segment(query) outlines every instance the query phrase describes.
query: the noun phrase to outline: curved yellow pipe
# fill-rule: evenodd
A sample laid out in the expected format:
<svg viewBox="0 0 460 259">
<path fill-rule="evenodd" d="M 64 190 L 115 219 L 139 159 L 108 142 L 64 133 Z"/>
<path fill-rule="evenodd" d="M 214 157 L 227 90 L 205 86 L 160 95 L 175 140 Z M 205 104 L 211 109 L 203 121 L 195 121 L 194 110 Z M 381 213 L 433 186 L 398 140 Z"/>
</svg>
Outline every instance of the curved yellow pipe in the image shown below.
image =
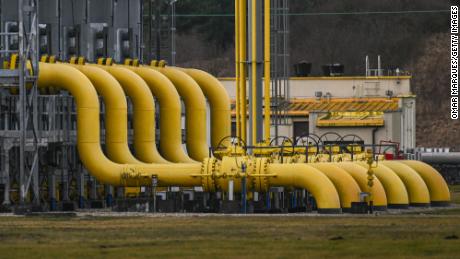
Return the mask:
<svg viewBox="0 0 460 259">
<path fill-rule="evenodd" d="M 38 80 L 38 87 L 57 86 L 70 92 L 75 99 L 77 110 L 77 145 L 81 161 L 88 171 L 101 182 L 115 186 L 151 186 L 152 177 L 157 177 L 159 186 L 201 186 L 201 178 L 195 176 L 201 174 L 201 164 L 150 164 L 144 165 L 122 164 L 118 164 L 111 161 L 103 154 L 100 144 L 99 109 L 99 102 L 96 90 L 89 79 L 77 69 L 66 65 L 40 63 L 40 72 Z"/>
<path fill-rule="evenodd" d="M 168 160 L 177 163 L 191 163 L 196 162 L 189 157 L 185 152 L 182 146 L 181 117 L 181 106 L 179 94 L 170 80 L 158 71 L 145 67 L 125 67 L 132 70 L 146 82 L 153 95 L 159 103 L 160 111 L 160 148 L 162 155 Z"/>
<path fill-rule="evenodd" d="M 136 164 L 141 162 L 134 157 L 129 150 L 127 128 L 127 106 L 126 97 L 121 86 L 116 79 L 103 69 L 93 66 L 73 65 L 79 70 L 91 81 L 96 90 L 102 97 L 105 104 L 105 141 L 107 153 L 110 160 L 117 163 L 129 163 Z"/>
<path fill-rule="evenodd" d="M 389 168 L 397 174 L 401 179 L 405 185 L 409 196 L 409 201 L 411 206 L 429 206 L 430 202 L 430 196 L 427 185 L 425 183 L 418 173 L 410 167 L 402 163 L 395 161 L 382 161 L 381 163 Z"/>
<path fill-rule="evenodd" d="M 269 175 L 273 174 L 277 176 L 269 178 L 270 185 L 275 186 L 294 186 L 299 188 L 307 189 L 312 194 L 316 201 L 319 213 L 340 213 L 341 209 L 339 195 L 331 180 L 322 172 L 306 164 L 269 164 L 267 167 L 267 172 Z"/>
<path fill-rule="evenodd" d="M 184 71 L 196 81 L 200 87 L 208 101 L 210 106 L 211 120 L 211 147 L 217 147 L 219 143 L 222 139 L 231 135 L 231 122 L 230 99 L 226 90 L 222 84 L 213 76 L 201 70 L 193 69 L 185 69 Z"/>
<path fill-rule="evenodd" d="M 176 68 L 168 67 L 155 67 L 158 71 L 162 73 L 173 83 L 184 102 L 185 106 L 186 125 L 185 129 L 186 133 L 186 145 L 189 156 L 195 160 L 202 161 L 207 157 L 209 157 L 209 150 L 207 142 L 206 117 L 206 100 L 202 91 L 198 85 L 190 76 Z"/>
<path fill-rule="evenodd" d="M 372 168 L 373 171 L 382 184 L 385 190 L 387 196 L 388 206 L 390 208 L 408 208 L 409 200 L 408 194 L 405 186 L 401 179 L 389 168 L 379 163 L 377 167 Z M 369 166 L 364 162 L 355 162 L 367 170 Z"/>
<path fill-rule="evenodd" d="M 337 190 L 340 198 L 341 206 L 343 211 L 349 211 L 351 208 L 351 202 L 360 202 L 360 196 L 361 190 L 359 186 L 352 176 L 342 169 L 333 164 L 329 163 L 311 163 L 309 165 L 317 169 L 327 176 L 332 182 Z"/>
<path fill-rule="evenodd" d="M 130 98 L 133 105 L 133 120 L 134 142 L 135 155 L 140 160 L 146 163 L 170 163 L 161 156 L 156 147 L 155 132 L 155 106 L 153 96 L 144 80 L 135 73 L 125 68 L 118 66 L 99 66 L 102 68 L 106 69 L 120 84 L 128 97 Z"/>
<path fill-rule="evenodd" d="M 426 184 L 428 188 L 430 194 L 431 206 L 444 206 L 450 204 L 450 192 L 447 184 L 442 176 L 439 172 L 429 165 L 420 161 L 410 160 L 400 160 L 400 162 L 405 164 L 414 169 L 422 178 Z"/>
<path fill-rule="evenodd" d="M 354 163 L 350 162 L 342 162 L 334 164 L 343 169 L 352 176 L 359 186 L 362 191 L 368 190 L 368 184 L 367 186 L 368 178 L 366 169 Z M 373 181 L 373 186 L 371 190 L 372 194 L 373 205 L 375 210 L 386 210 L 387 206 L 387 200 L 385 191 L 381 183 L 376 176 Z"/>
</svg>

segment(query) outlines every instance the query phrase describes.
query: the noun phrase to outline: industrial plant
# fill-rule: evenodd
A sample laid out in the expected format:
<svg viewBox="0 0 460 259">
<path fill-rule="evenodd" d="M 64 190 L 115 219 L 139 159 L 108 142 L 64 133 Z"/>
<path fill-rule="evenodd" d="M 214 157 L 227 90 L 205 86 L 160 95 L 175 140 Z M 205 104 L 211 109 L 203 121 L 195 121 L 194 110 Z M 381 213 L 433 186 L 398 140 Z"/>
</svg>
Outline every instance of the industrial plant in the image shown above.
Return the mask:
<svg viewBox="0 0 460 259">
<path fill-rule="evenodd" d="M 444 170 L 448 164 L 458 166 L 459 154 L 444 148 L 418 148 L 416 141 L 416 97 L 411 91 L 411 74 L 401 69 L 388 70 L 381 67 L 382 56 L 359 57 L 367 69 L 359 76 L 344 75 L 342 64 L 333 63 L 322 66 L 322 76 L 311 75 L 311 62 L 301 62 L 291 67 L 289 59 L 288 0 L 235 0 L 235 77 L 217 77 L 200 69 L 176 66 L 174 1 L 168 2 L 170 13 L 163 18 L 154 11 L 155 1 L 128 0 L 4 0 L 0 2 L 0 58 L 3 66 L 0 72 L 0 165 L 0 211 L 20 214 L 63 211 L 96 211 L 170 213 L 283 213 L 320 214 L 369 213 L 418 208 L 448 207 L 452 201 Z"/>
</svg>

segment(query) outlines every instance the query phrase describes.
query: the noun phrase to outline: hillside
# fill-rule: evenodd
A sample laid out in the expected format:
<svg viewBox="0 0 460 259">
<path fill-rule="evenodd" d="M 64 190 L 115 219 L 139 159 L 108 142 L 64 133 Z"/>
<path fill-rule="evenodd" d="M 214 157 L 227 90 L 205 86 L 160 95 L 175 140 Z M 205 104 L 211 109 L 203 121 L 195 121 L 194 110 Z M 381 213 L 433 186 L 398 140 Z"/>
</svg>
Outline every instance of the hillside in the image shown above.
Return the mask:
<svg viewBox="0 0 460 259">
<path fill-rule="evenodd" d="M 413 93 L 417 95 L 417 146 L 428 146 L 450 147 L 460 150 L 460 140 L 457 136 L 460 128 L 460 122 L 449 120 L 449 13 L 430 12 L 426 13 L 384 13 L 393 11 L 434 10 L 449 10 L 450 2 L 446 0 L 439 1 L 423 0 L 418 1 L 398 0 L 372 1 L 362 0 L 350 1 L 328 0 L 290 0 L 290 12 L 303 15 L 290 15 L 290 60 L 292 65 L 305 59 L 313 64 L 312 74 L 321 74 L 320 65 L 337 61 L 345 65 L 345 73 L 349 75 L 363 75 L 365 70 L 365 56 L 369 55 L 371 59 L 371 66 L 376 67 L 376 56 L 381 54 L 384 68 L 390 69 L 399 68 L 408 71 L 413 75 L 412 84 Z M 234 76 L 233 16 L 221 17 L 178 17 L 178 26 L 177 55 L 178 65 L 203 68 L 217 76 Z M 194 7 L 193 0 L 185 0 L 177 5 L 177 13 L 233 13 L 233 1 L 229 0 L 217 1 L 200 1 L 200 5 Z M 375 14 L 361 14 L 368 11 L 378 11 L 383 13 Z"/>
</svg>

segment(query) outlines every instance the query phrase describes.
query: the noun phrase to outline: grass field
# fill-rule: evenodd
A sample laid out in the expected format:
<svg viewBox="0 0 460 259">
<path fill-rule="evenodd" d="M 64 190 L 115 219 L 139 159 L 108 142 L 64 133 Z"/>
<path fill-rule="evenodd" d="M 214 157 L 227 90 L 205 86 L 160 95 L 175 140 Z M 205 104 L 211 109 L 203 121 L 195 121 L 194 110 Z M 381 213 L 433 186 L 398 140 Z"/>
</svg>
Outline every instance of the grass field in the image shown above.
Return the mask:
<svg viewBox="0 0 460 259">
<path fill-rule="evenodd" d="M 447 258 L 460 258 L 460 207 L 452 209 L 400 215 L 354 216 L 349 215 L 333 216 L 185 216 L 94 217 L 90 216 L 66 217 L 0 217 L 0 258 L 73 258 L 77 257 L 94 258 L 172 257 L 181 258 L 284 258 L 327 257 L 331 258 L 344 257 L 417 258 L 424 257 Z M 452 187 L 454 201 L 460 201 L 460 187 Z"/>
</svg>

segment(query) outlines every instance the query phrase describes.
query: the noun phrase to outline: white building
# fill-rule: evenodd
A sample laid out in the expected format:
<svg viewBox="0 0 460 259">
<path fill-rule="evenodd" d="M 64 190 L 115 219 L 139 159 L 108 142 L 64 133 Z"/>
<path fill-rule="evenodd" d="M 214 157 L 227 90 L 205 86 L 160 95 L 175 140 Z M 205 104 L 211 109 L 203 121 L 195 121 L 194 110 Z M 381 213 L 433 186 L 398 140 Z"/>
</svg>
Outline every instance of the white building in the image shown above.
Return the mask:
<svg viewBox="0 0 460 259">
<path fill-rule="evenodd" d="M 290 101 L 287 111 L 287 124 L 279 125 L 278 132 L 279 136 L 296 137 L 306 134 L 313 133 L 320 136 L 328 132 L 335 132 L 342 136 L 351 134 L 358 135 L 367 144 L 378 144 L 382 141 L 388 141 L 400 143 L 400 150 L 411 149 L 415 147 L 415 96 L 411 93 L 410 86 L 411 76 L 386 76 L 370 77 L 358 76 L 344 77 L 294 77 L 289 80 L 289 91 Z M 232 99 L 235 100 L 235 78 L 221 78 L 220 80 L 227 90 Z M 330 136 L 326 136 L 327 140 L 335 140 L 331 133 Z M 270 133 L 274 136 L 274 125 Z"/>
</svg>

